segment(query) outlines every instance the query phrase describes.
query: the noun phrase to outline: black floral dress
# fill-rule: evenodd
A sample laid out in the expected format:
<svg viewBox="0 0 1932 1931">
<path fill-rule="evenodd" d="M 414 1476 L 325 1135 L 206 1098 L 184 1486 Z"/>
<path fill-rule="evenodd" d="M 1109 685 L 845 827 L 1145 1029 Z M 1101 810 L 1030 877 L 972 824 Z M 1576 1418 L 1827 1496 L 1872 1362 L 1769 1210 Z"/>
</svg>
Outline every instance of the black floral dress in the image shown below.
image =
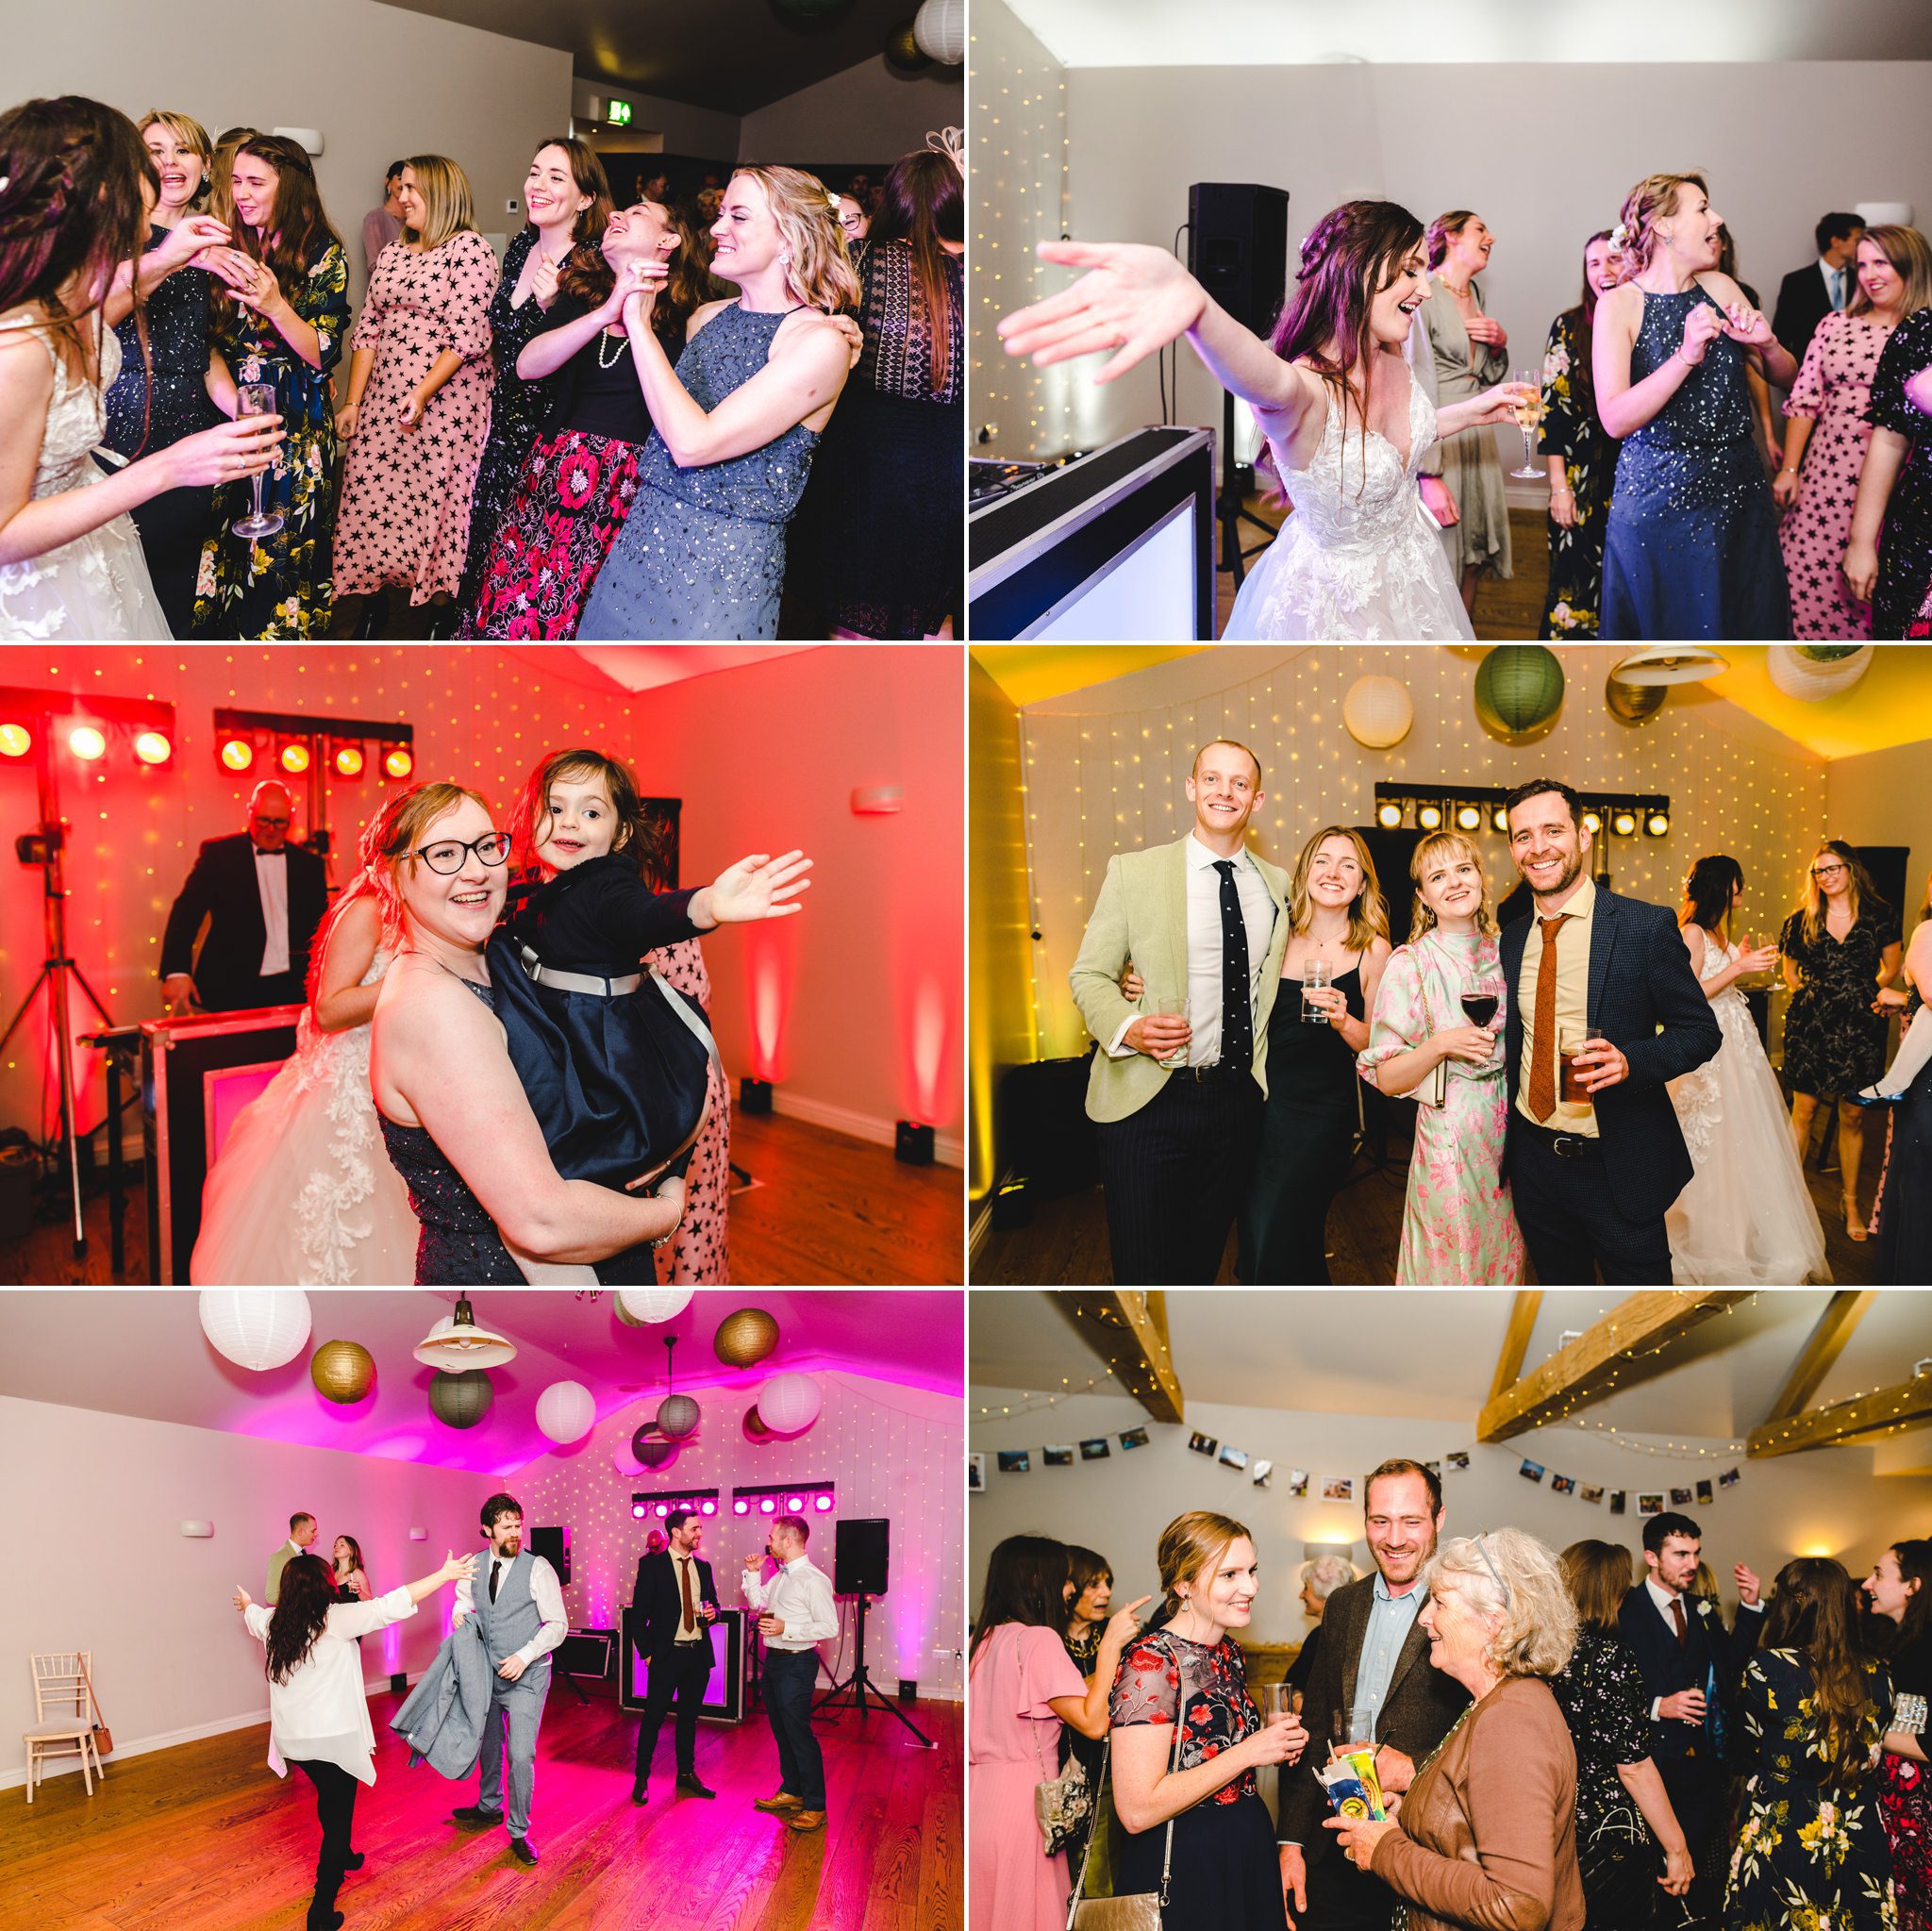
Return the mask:
<svg viewBox="0 0 1932 1931">
<path fill-rule="evenodd" d="M 1544 639 L 1597 637 L 1600 617 L 1605 531 L 1613 491 L 1620 443 L 1603 429 L 1595 405 L 1590 357 L 1580 307 L 1559 315 L 1551 325 L 1542 366 L 1541 391 L 1543 416 L 1539 453 L 1561 456 L 1574 500 L 1574 523 L 1566 528 L 1548 517 L 1549 579 L 1545 609 L 1539 636 Z"/>
<path fill-rule="evenodd" d="M 1868 421 L 1906 438 L 1912 446 L 1890 494 L 1879 544 L 1879 573 L 1873 602 L 1873 636 L 1882 639 L 1932 638 L 1932 421 L 1905 396 L 1906 381 L 1932 363 L 1932 309 L 1921 309 L 1900 324 L 1885 345 L 1871 390 Z"/>
<path fill-rule="evenodd" d="M 1878 1801 L 1891 1848 L 1893 1879 L 1900 1931 L 1932 1931 L 1932 1769 L 1915 1760 L 1887 1752 L 1880 1758 Z M 1916 1641 L 1897 1652 L 1890 1661 L 1895 1695 L 1932 1696 L 1932 1630 L 1924 1630 Z M 1924 1732 L 1920 1734 L 1921 1748 L 1925 1747 Z"/>
<path fill-rule="evenodd" d="M 1062 1727 L 1059 1761 L 1062 1771 L 1070 1760 L 1079 1761 L 1094 1804 L 1066 1852 L 1070 1873 L 1078 1877 L 1091 1831 L 1102 1819 L 1098 1798 L 1105 1770 L 1108 1747 L 1107 1739 L 1088 1739 L 1069 1724 Z M 1077 1635 L 1062 1635 L 1069 1656 L 1084 1677 L 1091 1678 L 1096 1673 L 1100 1640 L 1105 1624 L 1086 1624 Z M 1105 1876 L 1107 1869 L 1107 1835 L 1104 1829 L 1088 1871 L 1087 1894 L 1107 1895 L 1110 1888 Z M 1108 1808 L 1111 1807 L 1110 1782 Z"/>
<path fill-rule="evenodd" d="M 1285 1931 L 1286 1916 L 1274 1828 L 1252 1767 L 1173 1819 L 1170 1900 L 1162 1918 L 1163 1931 Z M 1109 1700 L 1111 1728 L 1180 1723 L 1177 1769 L 1184 1771 L 1210 1760 L 1260 1728 L 1263 1722 L 1246 1687 L 1244 1657 L 1229 1637 L 1209 1649 L 1165 1628 L 1144 1635 L 1123 1654 Z M 1114 1884 L 1116 1895 L 1160 1891 L 1168 1829 L 1158 1825 L 1138 1833 L 1120 1832 L 1115 1843 Z"/>
<path fill-rule="evenodd" d="M 1746 1775 L 1744 1808 L 1731 1860 L 1724 1916 L 1727 1931 L 1898 1931 L 1890 1851 L 1879 1812 L 1877 1776 L 1866 1768 L 1881 1740 L 1892 1705 L 1891 1682 L 1882 1664 L 1868 1662 L 1864 1738 L 1857 1773 L 1848 1784 L 1834 1780 L 1813 1737 L 1810 1663 L 1802 1650 L 1771 1650 L 1754 1654 L 1744 1675 L 1732 1766 Z"/>
<path fill-rule="evenodd" d="M 1884 1070 L 1888 1021 L 1872 1012 L 1884 949 L 1903 942 L 1900 923 L 1888 908 L 1863 909 L 1842 941 L 1835 940 L 1822 924 L 1816 941 L 1805 939 L 1803 913 L 1793 911 L 1781 929 L 1777 949 L 1799 966 L 1804 981 L 1790 1002 L 1784 1035 L 1784 1074 L 1792 1090 L 1809 1095 L 1846 1096 L 1877 1080 Z"/>
<path fill-rule="evenodd" d="M 1549 1683 L 1569 1728 L 1576 1750 L 1575 1830 L 1578 1866 L 1586 1899 L 1588 1923 L 1604 1931 L 1642 1931 L 1650 1923 L 1658 1856 L 1643 1818 L 1617 1774 L 1617 1768 L 1649 1757 L 1649 1695 L 1637 1656 L 1617 1634 L 1587 1625 L 1581 1629 L 1569 1665 Z"/>
</svg>

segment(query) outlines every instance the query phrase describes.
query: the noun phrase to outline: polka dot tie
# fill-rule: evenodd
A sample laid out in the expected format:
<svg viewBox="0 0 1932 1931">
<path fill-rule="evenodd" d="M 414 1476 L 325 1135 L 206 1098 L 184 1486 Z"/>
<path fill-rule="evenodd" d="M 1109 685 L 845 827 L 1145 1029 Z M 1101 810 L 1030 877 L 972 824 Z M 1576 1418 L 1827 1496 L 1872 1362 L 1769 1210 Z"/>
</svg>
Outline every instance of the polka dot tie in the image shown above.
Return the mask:
<svg viewBox="0 0 1932 1931">
<path fill-rule="evenodd" d="M 1223 1005 L 1221 1048 L 1221 1064 L 1243 1067 L 1253 1064 L 1254 1047 L 1250 996 L 1250 970 L 1245 923 L 1234 876 L 1234 860 L 1218 860 L 1213 865 L 1220 876 L 1219 897 L 1223 937 Z"/>
</svg>

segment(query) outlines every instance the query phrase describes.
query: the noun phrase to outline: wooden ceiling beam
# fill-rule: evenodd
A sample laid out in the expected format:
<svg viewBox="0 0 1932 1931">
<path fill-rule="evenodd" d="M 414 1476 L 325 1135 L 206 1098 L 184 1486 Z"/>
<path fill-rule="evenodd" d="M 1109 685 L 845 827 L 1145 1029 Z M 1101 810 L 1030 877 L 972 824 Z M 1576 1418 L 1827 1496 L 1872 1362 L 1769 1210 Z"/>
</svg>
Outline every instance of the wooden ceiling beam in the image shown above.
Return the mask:
<svg viewBox="0 0 1932 1931">
<path fill-rule="evenodd" d="M 1876 1295 L 1874 1290 L 1834 1291 L 1789 1374 L 1786 1383 L 1765 1416 L 1762 1425 L 1767 1427 L 1804 1411 Z"/>
<path fill-rule="evenodd" d="M 1519 1290 L 1516 1293 L 1490 1393 L 1492 1402 L 1520 1379 L 1523 1364 L 1542 1297 L 1541 1290 Z"/>
<path fill-rule="evenodd" d="M 1932 1420 L 1932 1373 L 1858 1398 L 1771 1422 L 1751 1432 L 1746 1451 L 1751 1458 L 1762 1458 L 1847 1441 L 1856 1437 L 1886 1436 Z"/>
<path fill-rule="evenodd" d="M 1112 1289 L 1058 1292 L 1054 1297 L 1064 1317 L 1124 1389 L 1156 1421 L 1178 1423 L 1184 1420 L 1184 1394 L 1174 1367 L 1168 1343 L 1165 1291 Z"/>
<path fill-rule="evenodd" d="M 1641 1292 L 1629 1296 L 1575 1340 L 1557 1352 L 1537 1369 L 1485 1404 L 1477 1420 L 1477 1440 L 1495 1442 L 1565 1418 L 1571 1411 L 1647 1377 L 1662 1349 L 1707 1319 L 1749 1298 L 1749 1290 L 1682 1290 Z"/>
</svg>

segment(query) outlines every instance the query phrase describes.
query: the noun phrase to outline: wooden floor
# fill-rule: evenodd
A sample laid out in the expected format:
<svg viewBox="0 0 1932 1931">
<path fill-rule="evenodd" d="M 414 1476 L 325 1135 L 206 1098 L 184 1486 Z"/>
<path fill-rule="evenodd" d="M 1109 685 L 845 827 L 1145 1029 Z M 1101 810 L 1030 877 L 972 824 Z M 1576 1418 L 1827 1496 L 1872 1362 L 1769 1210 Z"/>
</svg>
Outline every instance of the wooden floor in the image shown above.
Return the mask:
<svg viewBox="0 0 1932 1931">
<path fill-rule="evenodd" d="M 824 1832 L 800 1838 L 750 1805 L 777 1787 L 774 1747 L 762 1712 L 735 1726 L 700 1724 L 696 1767 L 716 1801 L 674 1794 L 672 1724 L 664 1725 L 647 1806 L 630 1804 L 637 1719 L 622 1714 L 608 1692 L 580 1705 L 560 1681 L 553 1684 L 541 1730 L 531 1830 L 541 1862 L 527 1871 L 510 1856 L 503 1830 L 466 1835 L 447 1821 L 452 1808 L 475 1800 L 476 1779 L 456 1784 L 408 1758 L 387 1726 L 400 1697 L 373 1697 L 376 1785 L 358 1793 L 354 1836 L 368 1863 L 346 1878 L 337 1906 L 357 1931 L 945 1931 L 963 1924 L 960 1706 L 917 1703 L 908 1711 L 938 1747 L 923 1750 L 889 1714 L 816 1719 L 827 1773 L 828 1823 Z M 0 1931 L 299 1931 L 320 1841 L 311 1788 L 297 1772 L 282 1784 L 266 1767 L 265 1724 L 116 1763 L 90 1799 L 77 1774 L 42 1784 L 30 1807 L 18 1789 L 0 1793 Z"/>
<path fill-rule="evenodd" d="M 941 1165 L 917 1167 L 895 1160 L 891 1148 L 785 1116 L 738 1114 L 732 1119 L 732 1158 L 759 1184 L 731 1197 L 729 1245 L 732 1282 L 739 1285 L 958 1285 L 963 1282 L 964 1178 L 958 1169 Z M 126 1266 L 118 1277 L 111 1272 L 106 1190 L 86 1204 L 89 1253 L 76 1260 L 65 1223 L 37 1225 L 24 1240 L 0 1244 L 0 1283 L 34 1286 L 142 1283 L 147 1280 L 144 1185 L 136 1177 L 128 1190 L 125 1212 Z"/>
<path fill-rule="evenodd" d="M 1479 580 L 1473 622 L 1477 639 L 1484 641 L 1536 640 L 1541 624 L 1548 583 L 1547 518 L 1539 510 L 1513 508 L 1509 511 L 1513 574 L 1507 581 L 1488 574 Z M 1236 593 L 1231 573 L 1218 573 L 1216 580 L 1216 636 L 1224 631 Z M 1272 525 L 1281 522 L 1280 510 L 1250 496 L 1246 508 Z M 1252 525 L 1244 525 L 1244 541 L 1251 544 L 1265 541 Z M 1252 569 L 1259 556 L 1248 558 L 1246 567 Z"/>
<path fill-rule="evenodd" d="M 986 1236 L 970 1267 L 974 1286 L 1065 1286 L 1107 1283 L 1111 1279 L 1103 1196 L 1099 1188 L 1038 1206 L 1031 1226 Z M 1391 1168 L 1379 1174 L 1358 1160 L 1353 1178 L 1331 1207 L 1326 1225 L 1330 1278 L 1337 1285 L 1391 1285 L 1394 1281 L 1407 1182 L 1407 1145 L 1399 1142 L 1390 1149 Z M 1876 1241 L 1855 1243 L 1848 1238 L 1840 1212 L 1840 1178 L 1835 1162 L 1827 1173 L 1816 1166 L 1823 1130 L 1819 1127 L 1805 1175 L 1825 1235 L 1827 1263 L 1839 1287 L 1871 1286 L 1878 1267 Z M 1868 1125 L 1861 1201 L 1868 1215 L 1883 1156 L 1883 1124 Z M 1234 1240 L 1230 1237 L 1217 1282 L 1234 1285 Z"/>
</svg>

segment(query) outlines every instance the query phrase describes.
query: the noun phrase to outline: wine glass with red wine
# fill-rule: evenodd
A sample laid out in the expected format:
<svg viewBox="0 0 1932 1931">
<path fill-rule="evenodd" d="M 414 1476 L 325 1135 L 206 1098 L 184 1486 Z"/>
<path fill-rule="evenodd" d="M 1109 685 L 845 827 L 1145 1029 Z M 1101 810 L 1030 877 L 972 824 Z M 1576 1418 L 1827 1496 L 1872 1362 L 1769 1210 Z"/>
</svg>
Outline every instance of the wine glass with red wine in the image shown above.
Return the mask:
<svg viewBox="0 0 1932 1931">
<path fill-rule="evenodd" d="M 1493 1026 L 1501 1003 L 1503 984 L 1499 974 L 1478 973 L 1466 981 L 1460 994 L 1460 1003 L 1465 1015 L 1473 1025 L 1488 1028 Z"/>
</svg>

